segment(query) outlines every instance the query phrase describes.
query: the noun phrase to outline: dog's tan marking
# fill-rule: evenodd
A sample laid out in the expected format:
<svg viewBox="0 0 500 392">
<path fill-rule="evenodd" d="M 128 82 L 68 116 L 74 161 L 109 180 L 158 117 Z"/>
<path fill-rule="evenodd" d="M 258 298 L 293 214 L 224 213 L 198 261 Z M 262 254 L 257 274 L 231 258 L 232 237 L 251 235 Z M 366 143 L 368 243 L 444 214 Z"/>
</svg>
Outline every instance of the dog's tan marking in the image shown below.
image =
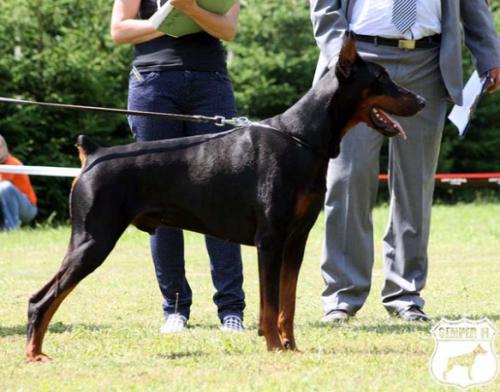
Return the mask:
<svg viewBox="0 0 500 392">
<path fill-rule="evenodd" d="M 301 218 L 305 216 L 309 211 L 311 206 L 316 202 L 318 198 L 318 194 L 314 193 L 300 193 L 297 198 L 297 200 L 295 204 L 295 209 L 294 213 L 297 218 Z"/>
<path fill-rule="evenodd" d="M 78 149 L 78 153 L 82 168 L 85 166 L 86 162 L 87 156 L 82 146 L 80 145 L 76 145 L 77 149 Z"/>
<path fill-rule="evenodd" d="M 297 280 L 297 272 L 292 270 L 285 260 L 285 263 L 282 267 L 280 282 L 280 310 L 278 316 L 278 330 L 283 348 L 289 350 L 296 350 L 296 344 L 294 336 L 294 327 L 293 323 L 295 310 L 295 304 Z"/>
<path fill-rule="evenodd" d="M 82 169 L 84 168 L 86 164 L 87 156 L 82 146 L 77 144 L 76 146 L 78 150 L 78 153 L 79 159 L 81 163 L 81 167 Z M 71 188 L 75 188 L 74 187 L 79 178 L 79 176 L 75 177 L 72 183 Z"/>
<path fill-rule="evenodd" d="M 26 357 L 29 362 L 42 362 L 46 361 L 50 358 L 42 352 L 42 346 L 44 337 L 51 319 L 62 302 L 72 290 L 76 287 L 74 286 L 65 290 L 58 294 L 44 314 L 39 326 L 35 330 L 30 340 L 27 345 L 26 352 Z"/>
</svg>

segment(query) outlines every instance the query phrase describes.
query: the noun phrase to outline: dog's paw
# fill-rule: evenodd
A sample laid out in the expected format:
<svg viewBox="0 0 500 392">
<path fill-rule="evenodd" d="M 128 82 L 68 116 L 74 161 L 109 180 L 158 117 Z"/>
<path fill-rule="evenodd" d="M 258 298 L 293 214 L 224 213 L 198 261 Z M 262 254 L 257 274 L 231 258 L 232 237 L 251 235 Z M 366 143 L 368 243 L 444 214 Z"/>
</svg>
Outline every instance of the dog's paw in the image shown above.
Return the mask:
<svg viewBox="0 0 500 392">
<path fill-rule="evenodd" d="M 34 363 L 35 362 L 47 362 L 51 360 L 51 358 L 45 354 L 43 353 L 33 354 L 35 353 L 27 353 L 26 357 L 28 362 Z"/>
<path fill-rule="evenodd" d="M 296 345 L 292 340 L 288 339 L 284 338 L 286 339 L 283 339 L 282 344 L 284 350 L 293 351 L 298 351 Z"/>
</svg>

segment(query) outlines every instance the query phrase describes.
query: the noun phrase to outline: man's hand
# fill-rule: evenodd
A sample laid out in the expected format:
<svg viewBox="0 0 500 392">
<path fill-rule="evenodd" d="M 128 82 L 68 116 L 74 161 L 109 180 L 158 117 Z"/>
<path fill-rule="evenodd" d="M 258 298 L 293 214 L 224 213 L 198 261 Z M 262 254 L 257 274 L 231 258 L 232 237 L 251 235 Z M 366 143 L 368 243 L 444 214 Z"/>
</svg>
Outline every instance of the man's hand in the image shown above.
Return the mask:
<svg viewBox="0 0 500 392">
<path fill-rule="evenodd" d="M 498 68 L 494 68 L 489 71 L 489 79 L 490 79 L 487 83 L 486 91 L 492 93 L 495 91 L 500 89 L 500 67 L 496 67 Z"/>
</svg>

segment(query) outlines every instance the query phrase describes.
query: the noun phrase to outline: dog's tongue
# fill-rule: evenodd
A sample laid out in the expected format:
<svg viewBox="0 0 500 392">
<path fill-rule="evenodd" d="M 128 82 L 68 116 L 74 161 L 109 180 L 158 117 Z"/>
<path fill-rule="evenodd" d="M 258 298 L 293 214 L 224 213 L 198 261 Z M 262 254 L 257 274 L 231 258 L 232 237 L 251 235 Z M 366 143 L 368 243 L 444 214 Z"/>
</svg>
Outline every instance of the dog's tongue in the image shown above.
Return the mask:
<svg viewBox="0 0 500 392">
<path fill-rule="evenodd" d="M 375 112 L 378 119 L 382 121 L 385 126 L 388 127 L 392 128 L 399 136 L 406 140 L 407 136 L 404 130 L 398 121 L 397 121 L 393 118 L 387 113 L 381 109 L 375 109 Z"/>
<path fill-rule="evenodd" d="M 404 139 L 405 141 L 407 138 L 407 136 L 404 130 L 398 121 L 397 121 L 392 118 L 390 119 L 392 120 L 394 129 L 395 129 L 398 131 L 398 135 Z"/>
</svg>

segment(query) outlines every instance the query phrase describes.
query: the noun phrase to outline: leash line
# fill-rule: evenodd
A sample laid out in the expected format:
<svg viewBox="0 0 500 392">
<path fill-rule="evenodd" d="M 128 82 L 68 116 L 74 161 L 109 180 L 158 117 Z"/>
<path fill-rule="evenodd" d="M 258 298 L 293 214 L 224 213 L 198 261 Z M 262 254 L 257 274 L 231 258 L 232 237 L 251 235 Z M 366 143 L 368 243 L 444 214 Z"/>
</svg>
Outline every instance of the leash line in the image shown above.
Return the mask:
<svg viewBox="0 0 500 392">
<path fill-rule="evenodd" d="M 231 125 L 235 127 L 241 127 L 253 125 L 261 126 L 272 130 L 292 140 L 297 144 L 303 147 L 311 150 L 327 158 L 330 158 L 316 147 L 296 136 L 280 130 L 268 124 L 260 123 L 254 123 L 246 117 L 235 117 L 230 119 L 217 115 L 212 117 L 201 115 L 189 115 L 169 113 L 132 110 L 114 108 L 67 104 L 19 99 L 4 97 L 0 97 L 0 103 L 4 103 L 24 105 L 32 105 L 52 108 L 107 113 L 144 116 L 159 117 L 170 120 L 174 120 L 187 121 L 201 123 L 213 123 L 217 126 Z M 47 167 L 39 166 L 29 172 L 21 171 L 9 171 L 13 169 L 3 169 L 8 173 L 17 173 L 37 175 L 59 176 L 74 177 L 80 173 L 80 169 L 67 168 Z M 7 165 L 0 165 L 1 168 Z M 30 166 L 30 168 L 35 168 L 35 166 Z"/>
<path fill-rule="evenodd" d="M 261 123 L 257 123 L 258 126 L 267 128 L 281 135 L 282 136 L 292 140 L 292 141 L 301 146 L 312 151 L 321 156 L 322 156 L 327 159 L 330 159 L 330 157 L 318 148 L 319 147 L 314 146 L 300 138 L 292 134 L 283 131 L 279 129 L 268 124 Z"/>
<path fill-rule="evenodd" d="M 131 115 L 144 116 L 160 117 L 165 119 L 185 121 L 201 123 L 213 123 L 217 126 L 223 126 L 227 125 L 238 126 L 243 126 L 251 124 L 251 121 L 245 117 L 235 117 L 227 120 L 224 116 L 219 116 L 189 115 L 169 113 L 142 111 L 90 106 L 44 102 L 10 98 L 4 97 L 0 97 L 0 102 L 7 103 L 25 105 L 33 105 L 45 107 L 83 111 Z"/>
</svg>

